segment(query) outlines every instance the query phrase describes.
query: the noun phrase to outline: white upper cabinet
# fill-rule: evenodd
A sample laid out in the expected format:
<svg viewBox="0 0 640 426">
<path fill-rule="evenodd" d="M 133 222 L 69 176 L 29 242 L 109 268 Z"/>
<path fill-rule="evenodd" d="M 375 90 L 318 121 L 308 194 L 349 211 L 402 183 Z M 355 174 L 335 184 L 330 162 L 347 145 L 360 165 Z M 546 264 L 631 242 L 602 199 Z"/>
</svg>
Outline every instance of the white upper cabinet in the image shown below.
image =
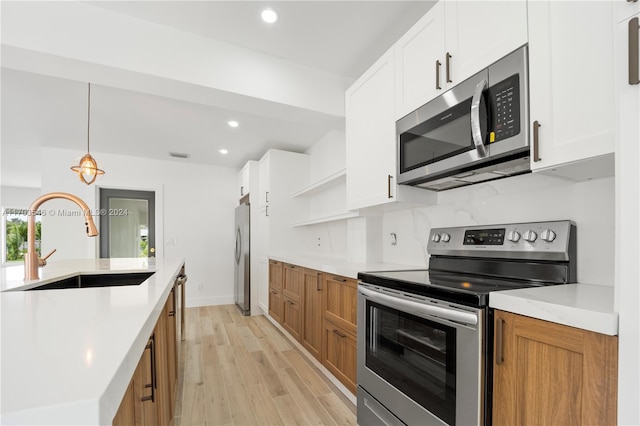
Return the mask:
<svg viewBox="0 0 640 426">
<path fill-rule="evenodd" d="M 639 13 L 640 13 L 640 0 L 615 0 L 616 5 L 618 22 L 626 21 L 628 19 Z"/>
<path fill-rule="evenodd" d="M 241 170 L 238 175 L 237 193 L 239 198 L 243 197 L 250 193 L 251 181 L 251 175 L 257 173 L 258 169 L 258 161 L 248 161 L 245 165 Z"/>
<path fill-rule="evenodd" d="M 433 200 L 434 195 L 428 191 L 397 184 L 396 177 L 396 133 L 394 113 L 395 86 L 394 81 L 394 50 L 392 47 L 346 91 L 346 157 L 347 173 L 346 180 L 347 210 L 354 210 L 403 201 L 427 202 Z"/>
<path fill-rule="evenodd" d="M 451 84 L 455 85 L 463 81 L 520 47 L 527 43 L 527 2 L 523 0 L 499 1 L 472 1 L 444 0 L 446 24 L 446 50 L 449 55 L 449 72 Z"/>
<path fill-rule="evenodd" d="M 518 0 L 508 1 L 474 1 L 440 0 L 395 44 L 396 54 L 396 111 L 395 118 L 399 119 L 521 46 L 527 43 L 527 2 Z"/>
<path fill-rule="evenodd" d="M 602 1 L 590 2 L 555 1 L 530 1 L 528 5 L 529 25 L 530 115 L 532 142 L 531 169 L 535 171 L 550 170 L 567 177 L 579 179 L 609 175 L 614 171 L 609 167 L 612 156 L 604 156 L 614 153 L 615 97 L 613 45 L 614 25 L 614 3 Z M 596 159 L 600 162 L 595 168 L 593 164 L 579 162 L 586 159 Z M 569 165 L 564 168 L 557 168 L 562 165 Z"/>
<path fill-rule="evenodd" d="M 399 119 L 405 116 L 446 90 L 445 59 L 445 34 L 444 5 L 441 0 L 433 6 L 395 45 L 396 89 L 396 113 L 393 119 Z"/>
<path fill-rule="evenodd" d="M 386 203 L 393 200 L 392 188 L 395 184 L 396 156 L 395 140 L 396 136 L 394 113 L 394 52 L 392 47 L 346 91 L 346 122 L 347 208 L 351 210 Z"/>
</svg>

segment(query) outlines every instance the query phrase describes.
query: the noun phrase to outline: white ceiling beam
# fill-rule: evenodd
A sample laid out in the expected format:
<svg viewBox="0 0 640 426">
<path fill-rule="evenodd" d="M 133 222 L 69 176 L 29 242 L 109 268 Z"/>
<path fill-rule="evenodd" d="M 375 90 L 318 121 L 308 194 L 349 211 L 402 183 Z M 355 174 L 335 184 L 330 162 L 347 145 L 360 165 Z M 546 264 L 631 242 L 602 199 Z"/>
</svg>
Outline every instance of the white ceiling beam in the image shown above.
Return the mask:
<svg viewBox="0 0 640 426">
<path fill-rule="evenodd" d="M 32 2 L 2 1 L 1 8 L 2 66 L 64 78 L 89 80 L 117 87 L 218 106 L 258 109 L 265 101 L 273 105 L 276 114 L 290 113 L 296 108 L 311 112 L 319 113 L 329 120 L 344 117 L 344 91 L 351 83 L 350 79 L 280 59 L 244 48 L 117 13 L 81 2 L 72 1 Z M 317 114 L 311 114 L 308 119 L 318 119 Z"/>
</svg>

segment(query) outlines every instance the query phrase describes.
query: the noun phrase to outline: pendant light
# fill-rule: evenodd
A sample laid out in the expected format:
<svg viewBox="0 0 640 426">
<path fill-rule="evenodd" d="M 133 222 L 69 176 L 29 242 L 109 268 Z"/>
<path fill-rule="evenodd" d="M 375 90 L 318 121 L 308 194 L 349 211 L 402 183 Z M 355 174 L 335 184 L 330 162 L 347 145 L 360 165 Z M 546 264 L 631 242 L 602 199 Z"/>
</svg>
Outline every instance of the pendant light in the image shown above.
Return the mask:
<svg viewBox="0 0 640 426">
<path fill-rule="evenodd" d="M 81 158 L 77 166 L 72 166 L 71 170 L 77 173 L 80 180 L 88 185 L 92 184 L 96 179 L 98 175 L 102 175 L 106 172 L 98 168 L 96 160 L 90 155 L 89 145 L 90 117 L 90 93 L 91 87 L 89 82 L 88 84 L 88 108 L 87 131 L 87 154 Z"/>
</svg>

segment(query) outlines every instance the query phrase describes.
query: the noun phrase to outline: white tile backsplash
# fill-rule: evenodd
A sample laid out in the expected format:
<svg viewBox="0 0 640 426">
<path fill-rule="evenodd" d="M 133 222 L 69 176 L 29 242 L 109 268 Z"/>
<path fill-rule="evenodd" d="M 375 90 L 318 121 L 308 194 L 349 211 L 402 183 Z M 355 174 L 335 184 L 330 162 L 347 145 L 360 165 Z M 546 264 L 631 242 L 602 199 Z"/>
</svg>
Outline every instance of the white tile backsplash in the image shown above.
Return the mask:
<svg viewBox="0 0 640 426">
<path fill-rule="evenodd" d="M 614 181 L 613 177 L 587 181 L 578 183 L 539 174 L 528 174 L 438 193 L 438 205 L 435 205 L 384 213 L 382 226 L 383 262 L 427 267 L 428 257 L 426 249 L 429 232 L 432 227 L 479 225 L 555 220 L 573 220 L 577 225 L 577 256 L 578 278 L 579 282 L 613 286 L 614 268 Z M 396 233 L 397 245 L 391 245 L 390 233 Z"/>
</svg>

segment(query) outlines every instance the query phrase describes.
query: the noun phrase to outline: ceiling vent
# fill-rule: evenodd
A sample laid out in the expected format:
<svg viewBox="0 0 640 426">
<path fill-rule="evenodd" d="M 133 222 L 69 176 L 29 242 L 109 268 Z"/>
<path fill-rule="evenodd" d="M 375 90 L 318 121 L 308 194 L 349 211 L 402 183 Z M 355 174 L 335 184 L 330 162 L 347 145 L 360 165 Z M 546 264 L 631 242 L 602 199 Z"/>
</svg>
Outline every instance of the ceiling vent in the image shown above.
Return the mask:
<svg viewBox="0 0 640 426">
<path fill-rule="evenodd" d="M 181 158 L 186 159 L 190 157 L 190 154 L 186 153 L 170 152 L 169 151 L 169 155 L 172 157 L 177 158 Z"/>
</svg>

